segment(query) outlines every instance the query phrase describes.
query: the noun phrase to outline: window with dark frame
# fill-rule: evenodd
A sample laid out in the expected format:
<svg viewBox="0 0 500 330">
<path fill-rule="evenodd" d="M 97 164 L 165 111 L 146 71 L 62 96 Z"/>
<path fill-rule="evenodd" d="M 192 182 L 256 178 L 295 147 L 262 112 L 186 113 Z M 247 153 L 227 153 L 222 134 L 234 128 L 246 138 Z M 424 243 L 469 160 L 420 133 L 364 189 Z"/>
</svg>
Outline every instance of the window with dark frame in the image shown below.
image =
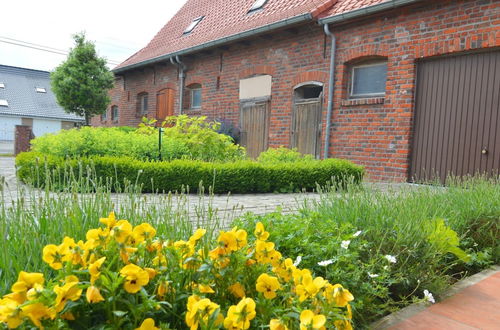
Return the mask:
<svg viewBox="0 0 500 330">
<path fill-rule="evenodd" d="M 142 93 L 138 95 L 137 113 L 141 115 L 147 114 L 148 112 L 148 93 Z"/>
<path fill-rule="evenodd" d="M 107 119 L 107 109 L 105 112 L 101 114 L 101 121 L 106 121 Z"/>
<path fill-rule="evenodd" d="M 184 34 L 188 34 L 192 32 L 202 20 L 203 20 L 204 16 L 200 16 L 200 17 L 195 18 L 186 29 L 183 33 Z"/>
<path fill-rule="evenodd" d="M 376 97 L 381 97 L 385 96 L 387 75 L 387 61 L 378 61 L 374 62 L 352 65 L 350 88 L 349 89 L 349 97 L 352 99 Z"/>
<path fill-rule="evenodd" d="M 267 3 L 267 0 L 256 0 L 252 6 L 248 11 L 249 13 L 260 9 Z"/>
<path fill-rule="evenodd" d="M 114 121 L 118 121 L 119 115 L 119 111 L 118 106 L 112 106 L 111 109 L 111 119 Z"/>
</svg>

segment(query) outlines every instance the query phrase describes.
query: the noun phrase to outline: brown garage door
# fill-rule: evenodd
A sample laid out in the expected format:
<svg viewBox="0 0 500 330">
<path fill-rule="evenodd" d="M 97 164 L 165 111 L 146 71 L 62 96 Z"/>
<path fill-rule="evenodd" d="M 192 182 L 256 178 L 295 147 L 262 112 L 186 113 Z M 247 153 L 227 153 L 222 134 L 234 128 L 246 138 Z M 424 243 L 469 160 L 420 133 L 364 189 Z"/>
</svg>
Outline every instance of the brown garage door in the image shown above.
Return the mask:
<svg viewBox="0 0 500 330">
<path fill-rule="evenodd" d="M 417 84 L 414 134 L 410 174 L 410 180 L 421 181 L 438 179 L 443 183 L 449 174 L 460 176 L 478 173 L 497 173 L 500 165 L 500 51 L 494 51 L 424 60 L 417 64 Z"/>
</svg>

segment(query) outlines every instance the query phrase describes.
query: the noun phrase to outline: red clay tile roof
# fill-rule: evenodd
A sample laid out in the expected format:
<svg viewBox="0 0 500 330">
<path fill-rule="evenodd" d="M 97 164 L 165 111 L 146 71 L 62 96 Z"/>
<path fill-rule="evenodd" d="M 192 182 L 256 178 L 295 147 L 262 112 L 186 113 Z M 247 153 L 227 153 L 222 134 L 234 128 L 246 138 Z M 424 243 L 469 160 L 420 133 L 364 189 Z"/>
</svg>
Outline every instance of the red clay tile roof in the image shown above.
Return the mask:
<svg viewBox="0 0 500 330">
<path fill-rule="evenodd" d="M 321 18 L 333 16 L 348 12 L 354 10 L 379 4 L 384 2 L 391 1 L 389 0 L 338 0 L 336 4 L 329 10 L 321 14 Z"/>
<path fill-rule="evenodd" d="M 248 13 L 255 0 L 188 0 L 175 16 L 161 29 L 148 45 L 133 55 L 114 69 L 122 70 L 129 66 L 135 66 L 143 62 L 167 55 L 172 54 L 214 41 L 219 40 L 278 22 L 308 14 L 315 18 L 321 13 L 321 17 L 327 17 L 390 0 L 268 0 L 263 9 Z M 184 35 L 183 33 L 192 21 L 199 16 L 204 16 L 204 18 L 191 33 Z"/>
</svg>

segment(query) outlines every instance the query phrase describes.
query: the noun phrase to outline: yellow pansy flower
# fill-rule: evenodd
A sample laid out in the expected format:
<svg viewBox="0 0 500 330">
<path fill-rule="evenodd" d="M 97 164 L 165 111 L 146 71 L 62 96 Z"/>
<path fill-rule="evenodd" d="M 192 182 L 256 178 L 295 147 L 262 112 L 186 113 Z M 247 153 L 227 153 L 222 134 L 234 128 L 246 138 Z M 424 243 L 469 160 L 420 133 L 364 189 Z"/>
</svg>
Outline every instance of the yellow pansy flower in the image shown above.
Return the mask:
<svg viewBox="0 0 500 330">
<path fill-rule="evenodd" d="M 189 243 L 193 245 L 197 245 L 195 244 L 206 234 L 206 230 L 204 229 L 197 229 L 193 235 L 189 238 Z"/>
<path fill-rule="evenodd" d="M 299 301 L 302 302 L 307 299 L 315 297 L 318 292 L 328 283 L 321 277 L 317 277 L 313 280 L 310 273 L 306 273 L 302 278 L 301 284 L 297 285 L 295 291 L 299 297 Z"/>
<path fill-rule="evenodd" d="M 156 235 L 156 231 L 154 227 L 147 223 L 142 223 L 134 228 L 133 231 L 133 236 L 137 244 L 138 244 L 146 240 L 151 239 Z"/>
<path fill-rule="evenodd" d="M 207 325 L 212 314 L 216 312 L 220 307 L 219 305 L 210 301 L 210 299 L 206 298 L 201 299 L 197 296 L 192 296 L 188 298 L 187 312 L 185 320 L 187 325 L 193 330 L 197 329 L 201 322 L 205 326 Z M 223 321 L 221 319 L 215 322 L 218 323 Z"/>
<path fill-rule="evenodd" d="M 19 327 L 23 323 L 23 319 L 24 315 L 19 307 L 20 303 L 15 300 L 8 298 L 4 298 L 0 300 L 0 322 L 6 323 L 7 327 L 11 329 Z"/>
<path fill-rule="evenodd" d="M 136 293 L 140 290 L 142 286 L 147 285 L 149 281 L 149 276 L 147 272 L 138 266 L 133 264 L 129 264 L 124 267 L 120 270 L 120 274 L 125 277 L 124 288 L 127 292 L 132 293 Z"/>
<path fill-rule="evenodd" d="M 337 284 L 333 285 L 329 285 L 327 286 L 324 294 L 330 304 L 334 302 L 338 307 L 345 307 L 350 301 L 355 300 L 353 296 L 348 290 L 344 288 L 340 284 Z"/>
<path fill-rule="evenodd" d="M 166 281 L 161 281 L 158 286 L 157 290 L 157 294 L 160 299 L 163 299 L 167 292 L 168 292 L 169 288 L 169 283 Z"/>
<path fill-rule="evenodd" d="M 259 239 L 256 243 L 256 253 L 255 255 L 258 262 L 262 264 L 269 263 L 271 262 L 271 255 L 275 252 L 274 248 L 275 246 L 273 242 L 268 242 L 260 240 Z"/>
<path fill-rule="evenodd" d="M 56 285 L 53 290 L 57 295 L 55 301 L 55 308 L 56 312 L 60 312 L 64 307 L 67 301 L 71 300 L 74 301 L 78 300 L 81 297 L 82 289 L 78 287 L 78 279 L 73 276 L 67 276 L 65 282 L 63 286 Z"/>
<path fill-rule="evenodd" d="M 111 234 L 118 243 L 125 243 L 129 237 L 132 233 L 132 225 L 126 220 L 119 220 L 116 224 L 112 229 Z"/>
<path fill-rule="evenodd" d="M 199 283 L 198 288 L 200 292 L 201 293 L 215 293 L 215 291 L 208 285 L 204 284 L 200 284 Z"/>
<path fill-rule="evenodd" d="M 90 280 L 91 284 L 94 284 L 97 279 L 99 278 L 101 270 L 102 265 L 106 259 L 106 257 L 103 257 L 90 264 L 88 269 L 91 276 Z"/>
<path fill-rule="evenodd" d="M 254 232 L 255 236 L 258 240 L 265 241 L 268 239 L 269 235 L 269 234 L 266 230 L 265 232 L 264 225 L 260 222 L 259 221 L 256 225 L 255 231 Z"/>
<path fill-rule="evenodd" d="M 33 288 L 38 284 L 39 286 L 43 285 L 44 281 L 44 275 L 41 273 L 29 273 L 22 271 L 21 271 L 18 276 L 18 280 L 13 285 L 11 289 L 14 293 L 18 292 L 21 293 L 25 292 L 24 293 Z"/>
<path fill-rule="evenodd" d="M 272 299 L 276 297 L 276 291 L 280 289 L 280 284 L 277 278 L 264 273 L 259 276 L 256 283 L 256 290 L 259 292 L 263 293 L 265 298 L 268 299 Z"/>
<path fill-rule="evenodd" d="M 226 232 L 222 231 L 220 234 L 218 239 L 219 245 L 222 249 L 224 253 L 225 254 L 229 254 L 234 251 L 238 250 L 238 245 L 235 233 L 231 232 Z"/>
<path fill-rule="evenodd" d="M 296 268 L 293 264 L 293 263 L 292 259 L 288 258 L 279 263 L 273 270 L 278 276 L 286 282 L 289 282 L 292 278 L 293 272 Z"/>
<path fill-rule="evenodd" d="M 104 301 L 104 299 L 100 292 L 100 291 L 97 287 L 93 286 L 89 286 L 87 289 L 86 294 L 86 298 L 89 303 L 97 303 L 103 301 Z"/>
<path fill-rule="evenodd" d="M 23 314 L 29 317 L 33 324 L 39 328 L 43 328 L 42 323 L 41 325 L 41 320 L 47 318 L 54 319 L 56 314 L 54 310 L 45 305 L 41 303 L 35 303 L 33 304 L 29 304 L 21 307 Z"/>
<path fill-rule="evenodd" d="M 158 330 L 161 328 L 156 327 L 155 324 L 154 320 L 151 318 L 146 318 L 142 323 L 140 327 L 134 329 L 137 330 Z"/>
<path fill-rule="evenodd" d="M 269 323 L 270 330 L 288 330 L 288 327 L 284 324 L 283 324 L 281 320 L 277 319 L 271 319 L 270 324 Z"/>
<path fill-rule="evenodd" d="M 61 269 L 65 260 L 67 260 L 69 253 L 68 249 L 61 245 L 58 246 L 53 244 L 49 244 L 43 248 L 43 260 L 51 267 L 56 270 Z"/>
<path fill-rule="evenodd" d="M 337 320 L 333 322 L 337 330 L 352 330 L 353 328 L 351 323 L 347 320 Z"/>
<path fill-rule="evenodd" d="M 300 330 L 317 329 L 325 329 L 326 317 L 323 315 L 316 315 L 313 311 L 309 310 L 305 310 L 301 312 L 300 319 Z"/>
<path fill-rule="evenodd" d="M 100 220 L 99 221 L 107 226 L 108 229 L 112 229 L 116 224 L 115 212 L 110 212 L 108 218 L 100 218 Z"/>
<path fill-rule="evenodd" d="M 232 285 L 228 287 L 229 292 L 233 294 L 236 298 L 241 298 L 245 297 L 245 291 L 244 286 L 237 282 Z"/>
<path fill-rule="evenodd" d="M 237 229 L 237 227 L 234 227 L 231 231 L 234 235 L 236 239 L 237 248 L 238 250 L 246 246 L 247 244 L 247 236 L 248 236 L 246 231 L 242 229 Z"/>
<path fill-rule="evenodd" d="M 253 299 L 249 298 L 243 298 L 236 306 L 234 305 L 229 308 L 226 319 L 224 321 L 225 328 L 234 327 L 241 329 L 248 329 L 250 326 L 250 322 L 256 315 L 255 309 L 256 305 Z"/>
<path fill-rule="evenodd" d="M 87 231 L 86 236 L 87 241 L 85 245 L 86 245 L 86 249 L 93 249 L 97 247 L 98 246 L 104 246 L 107 242 L 109 238 L 110 232 L 111 231 L 107 228 L 103 229 L 104 228 L 99 228 L 95 229 L 91 229 Z"/>
</svg>

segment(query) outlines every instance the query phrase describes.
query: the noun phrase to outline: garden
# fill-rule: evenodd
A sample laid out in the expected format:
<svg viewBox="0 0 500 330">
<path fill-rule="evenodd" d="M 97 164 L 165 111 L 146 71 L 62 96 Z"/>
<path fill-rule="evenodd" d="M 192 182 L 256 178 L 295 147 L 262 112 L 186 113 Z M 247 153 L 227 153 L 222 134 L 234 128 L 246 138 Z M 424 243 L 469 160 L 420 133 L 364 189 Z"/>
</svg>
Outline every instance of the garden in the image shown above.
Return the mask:
<svg viewBox="0 0 500 330">
<path fill-rule="evenodd" d="M 256 160 L 245 159 L 244 152 L 229 136 L 218 134 L 218 124 L 177 117 L 178 122 L 164 128 L 162 161 L 159 156 L 157 129 L 145 124 L 138 130 L 126 128 L 73 130 L 34 141 L 33 150 L 17 157 L 18 174 L 26 183 L 40 189 L 21 188 L 11 204 L 6 202 L 8 191 L 0 190 L 0 234 L 3 240 L 0 258 L 0 322 L 4 328 L 141 329 L 335 329 L 368 328 L 376 320 L 414 302 L 435 301 L 453 282 L 499 263 L 500 184 L 496 178 L 450 179 L 447 186 L 420 186 L 385 192 L 359 184 L 363 175 L 362 168 L 343 160 L 318 161 L 284 148 L 271 149 Z M 226 215 L 207 205 L 211 193 L 233 191 L 240 180 L 243 188 L 234 192 L 316 191 L 321 198 L 297 205 L 297 212 L 289 214 L 280 210 L 264 215 L 247 214 L 227 224 Z M 206 148 L 201 142 L 206 135 L 210 143 L 227 144 L 222 148 Z M 190 209 L 186 200 L 195 197 L 200 201 L 195 210 Z M 115 192 L 120 192 L 121 200 L 117 202 Z M 190 189 L 199 195 L 185 194 Z"/>
</svg>

